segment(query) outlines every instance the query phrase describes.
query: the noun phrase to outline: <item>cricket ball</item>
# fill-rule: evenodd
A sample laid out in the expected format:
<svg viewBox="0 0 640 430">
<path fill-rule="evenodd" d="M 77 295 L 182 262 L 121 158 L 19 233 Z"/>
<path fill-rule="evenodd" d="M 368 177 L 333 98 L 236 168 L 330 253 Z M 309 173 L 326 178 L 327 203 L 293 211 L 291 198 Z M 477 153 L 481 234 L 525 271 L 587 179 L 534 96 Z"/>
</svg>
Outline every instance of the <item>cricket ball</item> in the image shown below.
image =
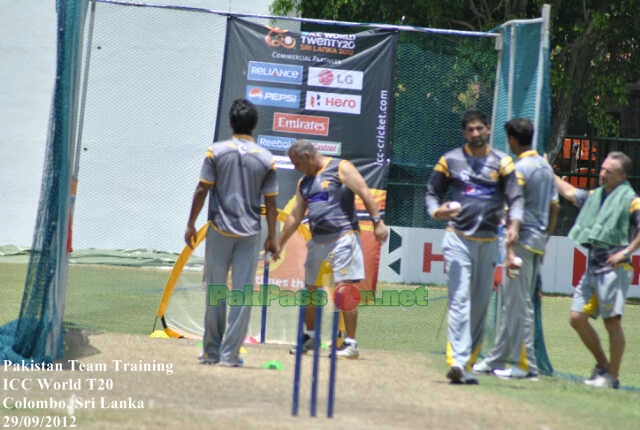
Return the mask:
<svg viewBox="0 0 640 430">
<path fill-rule="evenodd" d="M 351 311 L 357 308 L 360 302 L 361 298 L 359 290 L 355 285 L 349 284 L 340 284 L 336 289 L 333 294 L 333 298 L 335 305 L 339 310 L 344 311 Z"/>
<path fill-rule="evenodd" d="M 456 210 L 461 209 L 461 205 L 459 202 L 455 201 L 452 201 L 448 203 L 448 209 L 452 210 Z"/>
</svg>

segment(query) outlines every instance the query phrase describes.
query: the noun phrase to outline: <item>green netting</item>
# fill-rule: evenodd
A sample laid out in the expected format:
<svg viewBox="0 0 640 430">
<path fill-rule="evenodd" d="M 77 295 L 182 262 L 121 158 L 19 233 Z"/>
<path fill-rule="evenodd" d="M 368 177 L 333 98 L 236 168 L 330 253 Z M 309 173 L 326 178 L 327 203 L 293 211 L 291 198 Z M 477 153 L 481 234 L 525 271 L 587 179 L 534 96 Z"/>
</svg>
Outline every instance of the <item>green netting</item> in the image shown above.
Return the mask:
<svg viewBox="0 0 640 430">
<path fill-rule="evenodd" d="M 500 33 L 504 41 L 501 51 L 501 57 L 498 69 L 498 83 L 496 87 L 496 104 L 493 117 L 494 128 L 492 137 L 494 146 L 504 151 L 508 151 L 505 132 L 503 126 L 505 122 L 514 117 L 525 117 L 532 120 L 536 128 L 534 139 L 534 145 L 541 151 L 545 151 L 550 130 L 550 64 L 548 48 L 548 40 L 545 36 L 543 22 L 531 22 L 525 23 L 515 22 L 502 27 Z"/>
<path fill-rule="evenodd" d="M 56 80 L 46 148 L 40 199 L 19 319 L 4 326 L 1 346 L 3 358 L 13 361 L 28 359 L 38 362 L 50 362 L 60 357 L 62 350 L 62 324 L 66 291 L 67 270 L 68 266 L 66 247 L 72 169 L 73 169 L 76 139 L 78 96 L 84 22 L 88 1 L 58 0 L 56 4 L 58 27 Z"/>
<path fill-rule="evenodd" d="M 494 48 L 495 38 L 489 35 L 473 37 L 457 34 L 421 33 L 401 33 L 397 51 L 395 108 L 391 166 L 388 189 L 387 220 L 389 225 L 421 227 L 443 227 L 442 223 L 434 222 L 424 214 L 424 185 L 439 157 L 446 151 L 462 144 L 460 120 L 463 112 L 468 109 L 480 109 L 490 115 L 492 109 L 497 53 Z"/>
<path fill-rule="evenodd" d="M 494 33 L 498 37 L 471 37 L 460 34 L 402 33 L 397 50 L 395 109 L 391 167 L 388 190 L 387 220 L 390 225 L 439 228 L 444 225 L 427 218 L 424 209 L 424 185 L 434 165 L 443 153 L 462 144 L 460 121 L 462 113 L 468 109 L 478 109 L 492 116 L 493 146 L 508 152 L 503 124 L 513 117 L 528 117 L 536 124 L 536 141 L 538 149 L 545 150 L 550 128 L 550 65 L 548 47 L 542 20 L 507 23 Z"/>
</svg>

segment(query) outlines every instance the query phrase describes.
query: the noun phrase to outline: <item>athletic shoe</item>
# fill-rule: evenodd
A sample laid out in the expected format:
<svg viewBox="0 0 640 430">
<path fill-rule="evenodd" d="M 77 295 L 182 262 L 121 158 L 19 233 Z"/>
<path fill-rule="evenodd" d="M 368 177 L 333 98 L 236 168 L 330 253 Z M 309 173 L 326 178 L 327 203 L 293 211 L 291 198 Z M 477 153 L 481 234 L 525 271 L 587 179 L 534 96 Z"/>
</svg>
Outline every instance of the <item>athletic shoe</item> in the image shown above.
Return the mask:
<svg viewBox="0 0 640 430">
<path fill-rule="evenodd" d="M 465 373 L 462 367 L 460 366 L 455 365 L 455 366 L 450 367 L 449 371 L 447 372 L 446 377 L 450 380 L 452 384 L 461 384 L 465 383 Z"/>
<path fill-rule="evenodd" d="M 475 385 L 479 384 L 477 377 L 472 373 L 470 372 L 466 372 L 465 370 L 464 375 L 464 384 L 471 385 Z"/>
<path fill-rule="evenodd" d="M 493 370 L 493 374 L 503 379 L 517 379 L 538 380 L 536 373 L 530 372 L 526 372 L 521 369 L 517 367 L 513 367 L 506 369 L 497 369 Z"/>
<path fill-rule="evenodd" d="M 200 364 L 210 365 L 214 365 L 218 363 L 220 361 L 217 359 L 215 359 L 211 357 L 210 358 L 208 353 L 202 353 L 198 358 Z"/>
<path fill-rule="evenodd" d="M 470 372 L 465 372 L 461 366 L 452 366 L 447 373 L 446 377 L 451 380 L 451 384 L 459 384 L 476 385 L 479 383 L 477 378 Z"/>
<path fill-rule="evenodd" d="M 593 380 L 590 379 L 585 381 L 586 385 L 597 388 L 608 388 L 619 389 L 619 381 L 616 379 L 615 381 L 613 378 L 607 371 L 606 373 L 597 375 Z"/>
<path fill-rule="evenodd" d="M 221 361 L 219 364 L 220 366 L 225 367 L 229 367 L 236 368 L 243 367 L 244 363 L 242 359 L 243 358 L 238 357 L 236 361 L 234 362 Z"/>
<path fill-rule="evenodd" d="M 310 336 L 308 334 L 304 333 L 303 337 L 302 352 L 304 354 L 313 349 L 314 345 L 314 339 Z M 297 347 L 293 346 L 290 350 L 289 352 L 291 355 L 295 355 Z"/>
<path fill-rule="evenodd" d="M 593 369 L 590 377 L 586 380 L 585 379 L 585 384 L 590 385 L 599 376 L 608 373 L 608 369 L 600 367 L 597 363 Z M 587 381 L 591 381 L 592 382 L 587 382 Z"/>
<path fill-rule="evenodd" d="M 347 342 L 345 341 L 341 348 L 337 349 L 336 354 L 338 358 L 343 359 L 359 359 L 359 352 L 357 342 Z"/>
<path fill-rule="evenodd" d="M 480 361 L 482 362 L 475 363 L 472 368 L 473 373 L 480 374 L 489 374 L 491 373 L 493 369 L 488 365 L 487 365 L 485 361 Z"/>
</svg>

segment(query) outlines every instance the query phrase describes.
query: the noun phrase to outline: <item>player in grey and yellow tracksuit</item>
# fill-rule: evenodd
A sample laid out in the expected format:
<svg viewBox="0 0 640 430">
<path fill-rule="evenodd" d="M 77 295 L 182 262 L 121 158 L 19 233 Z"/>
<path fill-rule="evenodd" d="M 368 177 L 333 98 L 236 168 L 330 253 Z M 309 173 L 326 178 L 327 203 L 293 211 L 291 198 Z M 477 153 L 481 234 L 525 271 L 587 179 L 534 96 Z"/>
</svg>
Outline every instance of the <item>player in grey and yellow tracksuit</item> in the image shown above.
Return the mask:
<svg viewBox="0 0 640 430">
<path fill-rule="evenodd" d="M 478 383 L 476 379 L 469 371 L 476 358 L 482 342 L 488 305 L 498 253 L 497 231 L 505 212 L 505 205 L 508 205 L 505 244 L 511 248 L 518 238 L 519 224 L 523 217 L 522 189 L 518 183 L 513 161 L 509 155 L 488 146 L 490 126 L 485 115 L 478 111 L 466 111 L 462 118 L 462 133 L 467 143 L 462 147 L 449 151 L 440 158 L 428 180 L 425 201 L 428 214 L 436 220 L 449 220 L 442 246 L 446 264 L 449 302 L 448 309 L 448 328 L 447 363 L 450 367 L 447 376 L 453 383 Z M 450 206 L 450 202 L 440 203 L 449 190 L 453 201 L 460 203 L 461 207 Z"/>
<path fill-rule="evenodd" d="M 515 254 L 523 260 L 519 275 L 512 278 L 508 277 L 501 288 L 502 300 L 502 315 L 494 346 L 482 362 L 476 363 L 473 367 L 474 372 L 485 373 L 493 371 L 497 376 L 513 378 L 535 378 L 538 373 L 534 341 L 535 320 L 533 298 L 537 285 L 537 278 L 547 239 L 555 227 L 559 206 L 558 194 L 555 187 L 553 170 L 546 160 L 531 148 L 534 129 L 530 120 L 523 118 L 514 118 L 505 124 L 509 146 L 517 158 L 515 166 L 518 177 L 523 187 L 524 207 L 524 217 L 520 226 L 519 241 L 514 248 Z M 514 365 L 509 368 L 503 369 L 507 363 Z M 506 257 L 512 260 L 513 254 Z"/>
<path fill-rule="evenodd" d="M 265 202 L 268 231 L 264 246 L 265 252 L 279 253 L 276 237 L 276 228 L 278 183 L 272 153 L 257 145 L 252 135 L 258 120 L 258 110 L 249 100 L 237 99 L 232 104 L 228 115 L 234 136 L 230 139 L 213 143 L 208 149 L 202 165 L 200 176 L 193 198 L 184 238 L 187 245 L 192 248 L 196 238 L 195 223 L 209 195 L 208 219 L 210 224 L 207 234 L 205 253 L 205 282 L 211 287 L 215 286 L 228 288 L 227 281 L 231 270 L 231 289 L 243 291 L 245 285 L 253 285 L 261 243 L 261 200 Z M 239 355 L 239 351 L 247 334 L 251 310 L 251 306 L 230 306 L 225 299 L 212 303 L 210 287 L 206 295 L 202 363 L 234 367 L 243 367 L 243 361 Z"/>
</svg>

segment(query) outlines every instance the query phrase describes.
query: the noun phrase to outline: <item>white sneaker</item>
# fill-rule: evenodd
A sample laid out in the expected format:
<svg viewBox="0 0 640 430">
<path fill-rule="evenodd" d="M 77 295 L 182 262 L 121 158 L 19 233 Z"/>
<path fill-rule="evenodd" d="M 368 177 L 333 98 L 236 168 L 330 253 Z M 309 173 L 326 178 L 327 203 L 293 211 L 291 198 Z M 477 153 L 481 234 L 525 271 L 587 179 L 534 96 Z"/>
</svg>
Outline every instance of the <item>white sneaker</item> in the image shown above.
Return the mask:
<svg viewBox="0 0 640 430">
<path fill-rule="evenodd" d="M 537 380 L 537 374 L 530 372 L 526 372 L 521 369 L 517 367 L 512 367 L 507 369 L 497 369 L 493 370 L 493 374 L 501 378 L 506 379 L 520 379 Z"/>
<path fill-rule="evenodd" d="M 340 349 L 337 350 L 336 354 L 337 358 L 346 359 L 359 359 L 359 352 L 357 342 L 347 342 L 345 341 Z"/>
<path fill-rule="evenodd" d="M 600 367 L 597 363 L 592 371 L 591 375 L 586 381 L 585 379 L 585 384 L 590 385 L 599 376 L 608 373 L 608 369 L 606 368 Z"/>
<path fill-rule="evenodd" d="M 480 361 L 482 362 L 475 363 L 472 368 L 472 371 L 477 374 L 479 373 L 482 374 L 487 374 L 492 372 L 492 368 L 488 365 L 487 365 L 485 361 Z"/>
<path fill-rule="evenodd" d="M 617 382 L 613 378 L 608 372 L 601 374 L 597 375 L 595 378 L 586 380 L 584 383 L 589 386 L 597 388 L 614 388 Z"/>
</svg>

